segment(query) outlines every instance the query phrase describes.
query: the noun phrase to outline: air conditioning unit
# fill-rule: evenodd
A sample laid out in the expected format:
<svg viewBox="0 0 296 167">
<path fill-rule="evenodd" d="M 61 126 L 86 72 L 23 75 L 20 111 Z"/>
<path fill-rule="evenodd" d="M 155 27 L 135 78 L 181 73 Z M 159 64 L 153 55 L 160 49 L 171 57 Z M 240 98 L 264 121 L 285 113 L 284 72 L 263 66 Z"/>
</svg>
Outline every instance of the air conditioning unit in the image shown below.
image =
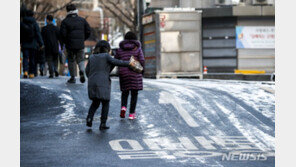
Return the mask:
<svg viewBox="0 0 296 167">
<path fill-rule="evenodd" d="M 274 5 L 274 0 L 253 0 L 253 5 Z"/>
<path fill-rule="evenodd" d="M 241 6 L 245 6 L 246 4 L 246 0 L 238 0 L 238 5 Z"/>
<path fill-rule="evenodd" d="M 239 0 L 215 0 L 215 5 L 218 6 L 227 6 L 238 5 L 239 4 Z"/>
</svg>

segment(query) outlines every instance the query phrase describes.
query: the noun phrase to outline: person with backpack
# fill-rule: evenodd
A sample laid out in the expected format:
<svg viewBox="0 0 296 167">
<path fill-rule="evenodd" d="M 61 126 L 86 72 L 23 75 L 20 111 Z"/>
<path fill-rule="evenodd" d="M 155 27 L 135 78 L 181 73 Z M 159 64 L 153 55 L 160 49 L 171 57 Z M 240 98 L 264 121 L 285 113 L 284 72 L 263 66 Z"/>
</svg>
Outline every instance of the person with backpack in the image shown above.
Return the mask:
<svg viewBox="0 0 296 167">
<path fill-rule="evenodd" d="M 100 130 L 109 129 L 106 123 L 108 117 L 109 105 L 111 93 L 111 85 L 110 72 L 113 70 L 114 66 L 121 66 L 125 67 L 134 66 L 135 62 L 133 61 L 123 61 L 112 58 L 109 53 L 111 48 L 108 42 L 104 40 L 102 40 L 97 43 L 93 54 L 89 58 L 86 68 L 86 75 L 88 79 L 88 95 L 92 102 L 86 120 L 86 124 L 88 127 L 92 127 L 92 123 L 94 115 L 99 106 L 102 102 L 101 122 L 100 126 Z"/>
<path fill-rule="evenodd" d="M 38 49 L 43 48 L 43 41 L 41 36 L 40 29 L 34 17 L 34 12 L 31 10 L 26 10 L 26 15 L 20 25 L 21 35 L 21 47 L 23 54 L 23 76 L 24 78 L 28 78 L 28 74 L 30 78 L 34 78 L 37 74 L 36 67 L 36 63 L 37 53 Z"/>
<path fill-rule="evenodd" d="M 71 4 L 66 7 L 67 13 L 67 14 L 66 18 L 62 21 L 60 29 L 61 37 L 62 40 L 66 47 L 68 60 L 69 62 L 69 69 L 71 77 L 68 81 L 68 83 L 76 83 L 75 74 L 75 68 L 77 62 L 79 68 L 80 82 L 83 83 L 85 82 L 84 69 L 85 69 L 84 58 L 84 41 L 89 38 L 89 37 L 91 33 L 90 27 L 86 20 L 83 18 L 78 16 L 78 11 L 75 6 L 74 4 Z"/>
<path fill-rule="evenodd" d="M 137 99 L 138 95 L 138 91 L 143 89 L 143 75 L 141 75 L 145 72 L 143 70 L 140 74 L 134 71 L 129 68 L 123 67 L 119 67 L 119 74 L 120 88 L 122 92 L 121 97 L 121 109 L 120 116 L 121 118 L 125 118 L 125 114 L 127 109 L 127 104 L 129 93 L 131 93 L 131 100 L 129 114 L 129 119 L 135 119 L 136 117 L 135 108 L 136 110 Z M 119 47 L 120 45 L 120 47 L 116 53 L 115 58 L 121 60 L 128 60 L 133 56 L 136 60 L 140 62 L 141 66 L 144 67 L 145 59 L 144 61 L 144 56 L 141 48 L 141 44 L 137 39 L 137 37 L 135 33 L 131 32 L 127 32 L 124 37 L 124 40 L 120 42 Z"/>
<path fill-rule="evenodd" d="M 48 64 L 49 74 L 49 78 L 53 78 L 53 77 L 55 73 L 55 77 L 59 77 L 58 68 L 59 48 L 60 35 L 60 31 L 58 27 L 53 24 L 53 16 L 51 15 L 47 15 L 46 20 L 47 24 L 44 28 L 43 26 L 41 33 L 44 41 L 45 47 L 45 54 L 46 60 Z"/>
</svg>

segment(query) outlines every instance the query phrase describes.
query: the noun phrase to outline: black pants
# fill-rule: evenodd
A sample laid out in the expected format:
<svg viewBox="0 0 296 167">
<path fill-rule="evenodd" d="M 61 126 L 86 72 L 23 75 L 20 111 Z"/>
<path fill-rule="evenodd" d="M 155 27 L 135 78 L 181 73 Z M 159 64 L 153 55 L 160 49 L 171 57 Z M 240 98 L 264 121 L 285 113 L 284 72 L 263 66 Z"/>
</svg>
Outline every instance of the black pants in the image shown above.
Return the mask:
<svg viewBox="0 0 296 167">
<path fill-rule="evenodd" d="M 101 119 L 101 123 L 106 123 L 108 116 L 109 106 L 109 102 L 111 101 L 107 100 L 104 100 L 94 99 L 89 109 L 88 115 L 87 118 L 91 118 L 91 120 L 93 120 L 94 115 L 97 109 L 99 108 L 100 104 L 101 102 L 103 106 L 102 105 Z"/>
<path fill-rule="evenodd" d="M 56 73 L 58 70 L 58 54 L 47 54 L 46 56 L 47 64 L 48 62 L 49 73 L 52 77 L 55 71 Z"/>
<path fill-rule="evenodd" d="M 67 51 L 68 57 L 67 55 L 68 61 L 69 66 L 68 64 L 68 66 L 71 77 L 75 77 L 76 62 L 78 65 L 79 71 L 80 71 L 84 72 L 85 70 L 84 57 L 84 49 L 76 50 L 71 50 L 67 49 Z"/>
<path fill-rule="evenodd" d="M 36 63 L 36 70 L 34 71 L 38 71 L 38 64 L 39 64 L 39 71 L 42 71 L 43 73 L 44 69 L 45 63 L 40 63 Z M 39 72 L 36 72 L 36 77 L 38 73 Z"/>
<path fill-rule="evenodd" d="M 127 103 L 129 94 L 130 91 L 131 93 L 131 99 L 130 108 L 130 112 L 131 114 L 135 112 L 137 101 L 138 94 L 138 90 L 131 90 L 129 91 L 122 91 L 121 102 L 121 106 L 127 107 Z"/>
<path fill-rule="evenodd" d="M 36 69 L 36 64 L 37 50 L 33 49 L 22 49 L 23 55 L 23 71 L 25 72 L 29 72 L 29 74 L 35 74 L 35 76 L 37 72 Z"/>
</svg>

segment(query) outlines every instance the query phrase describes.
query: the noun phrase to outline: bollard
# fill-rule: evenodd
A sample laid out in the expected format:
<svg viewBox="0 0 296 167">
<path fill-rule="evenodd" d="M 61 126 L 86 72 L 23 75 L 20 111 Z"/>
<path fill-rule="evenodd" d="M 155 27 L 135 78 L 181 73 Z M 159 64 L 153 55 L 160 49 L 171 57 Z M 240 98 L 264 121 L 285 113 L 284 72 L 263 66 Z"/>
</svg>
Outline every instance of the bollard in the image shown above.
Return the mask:
<svg viewBox="0 0 296 167">
<path fill-rule="evenodd" d="M 206 74 L 207 74 L 208 71 L 207 66 L 204 66 L 203 73 Z"/>
</svg>

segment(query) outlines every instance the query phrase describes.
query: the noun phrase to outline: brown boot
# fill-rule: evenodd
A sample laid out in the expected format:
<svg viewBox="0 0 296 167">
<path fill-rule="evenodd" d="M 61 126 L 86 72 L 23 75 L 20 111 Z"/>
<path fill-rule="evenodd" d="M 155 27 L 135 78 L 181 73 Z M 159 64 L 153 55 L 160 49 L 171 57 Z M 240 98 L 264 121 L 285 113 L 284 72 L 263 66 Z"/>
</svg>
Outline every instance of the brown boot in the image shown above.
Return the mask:
<svg viewBox="0 0 296 167">
<path fill-rule="evenodd" d="M 29 78 L 34 78 L 35 77 L 34 74 L 29 74 Z"/>
<path fill-rule="evenodd" d="M 28 72 L 26 70 L 23 75 L 23 78 L 28 78 Z"/>
</svg>

